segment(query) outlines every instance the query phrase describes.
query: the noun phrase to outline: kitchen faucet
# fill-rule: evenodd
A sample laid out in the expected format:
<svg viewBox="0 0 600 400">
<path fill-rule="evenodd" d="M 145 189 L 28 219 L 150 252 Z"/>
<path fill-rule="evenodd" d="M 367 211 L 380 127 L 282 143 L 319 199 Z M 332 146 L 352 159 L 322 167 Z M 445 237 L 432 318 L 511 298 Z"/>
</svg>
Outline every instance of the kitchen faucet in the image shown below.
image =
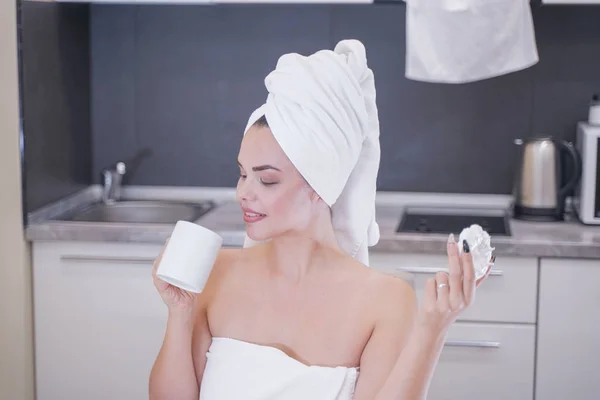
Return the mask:
<svg viewBox="0 0 600 400">
<path fill-rule="evenodd" d="M 105 169 L 102 171 L 103 183 L 103 191 L 102 200 L 104 204 L 113 204 L 120 199 L 120 191 L 121 187 L 122 179 L 126 172 L 126 166 L 124 162 L 118 162 L 114 167 Z"/>
<path fill-rule="evenodd" d="M 152 149 L 147 147 L 141 149 L 132 157 L 124 161 L 120 161 L 111 167 L 102 170 L 103 192 L 102 200 L 104 204 L 113 204 L 121 199 L 121 189 L 123 177 L 127 172 L 129 177 L 130 176 L 135 173 L 144 159 L 152 155 Z"/>
</svg>

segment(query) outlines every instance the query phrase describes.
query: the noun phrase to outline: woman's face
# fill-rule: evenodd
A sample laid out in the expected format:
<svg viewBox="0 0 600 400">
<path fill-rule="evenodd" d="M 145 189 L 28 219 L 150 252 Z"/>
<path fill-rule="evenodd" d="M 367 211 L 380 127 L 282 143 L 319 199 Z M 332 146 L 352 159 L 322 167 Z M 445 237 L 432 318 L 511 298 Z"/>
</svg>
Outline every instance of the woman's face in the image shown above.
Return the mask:
<svg viewBox="0 0 600 400">
<path fill-rule="evenodd" d="M 242 208 L 248 236 L 253 240 L 262 241 L 283 234 L 303 231 L 308 227 L 314 207 L 316 196 L 312 189 L 287 157 L 275 139 L 268 127 L 260 127 L 252 126 L 242 140 L 238 158 L 240 176 L 237 186 L 237 198 Z"/>
</svg>

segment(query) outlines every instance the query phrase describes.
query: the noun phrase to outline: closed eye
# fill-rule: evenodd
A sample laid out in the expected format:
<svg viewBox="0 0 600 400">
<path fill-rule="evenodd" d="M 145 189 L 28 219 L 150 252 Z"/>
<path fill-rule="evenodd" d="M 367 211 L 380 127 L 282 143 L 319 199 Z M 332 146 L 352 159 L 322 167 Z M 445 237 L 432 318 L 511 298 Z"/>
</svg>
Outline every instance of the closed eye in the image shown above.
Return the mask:
<svg viewBox="0 0 600 400">
<path fill-rule="evenodd" d="M 260 180 L 259 178 L 259 182 L 265 186 L 272 186 L 279 183 L 280 182 L 274 181 L 265 181 L 261 178 Z M 244 180 L 248 177 L 245 174 L 241 173 L 240 174 L 240 178 L 238 178 Z"/>
</svg>

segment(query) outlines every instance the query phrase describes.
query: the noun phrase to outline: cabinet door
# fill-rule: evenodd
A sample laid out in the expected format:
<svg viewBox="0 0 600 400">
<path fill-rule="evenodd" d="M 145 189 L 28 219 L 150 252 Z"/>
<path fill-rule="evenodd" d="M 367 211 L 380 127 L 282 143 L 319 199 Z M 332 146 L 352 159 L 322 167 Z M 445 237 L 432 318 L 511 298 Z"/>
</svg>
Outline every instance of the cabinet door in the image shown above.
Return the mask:
<svg viewBox="0 0 600 400">
<path fill-rule="evenodd" d="M 151 274 L 152 262 L 162 247 L 151 245 L 104 243 L 33 243 L 35 337 L 37 400 L 73 399 L 100 400 L 125 400 L 148 399 L 148 381 L 149 373 L 162 342 L 168 312 L 153 285 Z"/>
<path fill-rule="evenodd" d="M 495 266 L 487 280 L 480 286 L 477 292 L 475 303 L 460 316 L 460 321 L 510 322 L 519 323 L 536 323 L 538 264 L 537 258 L 506 257 L 498 257 Z M 421 300 L 426 279 L 433 277 L 438 270 L 448 270 L 448 261 L 446 256 L 440 255 L 412 254 L 405 254 L 389 252 L 373 252 L 369 253 L 371 267 L 393 274 L 411 274 L 414 278 L 414 285 L 417 295 Z"/>
<path fill-rule="evenodd" d="M 521 325 L 474 323 L 455 323 L 450 330 L 429 390 L 427 400 L 508 400 L 533 400 L 535 339 L 535 326 Z"/>
<path fill-rule="evenodd" d="M 578 400 L 597 400 L 600 396 L 600 382 L 598 370 L 600 355 L 600 319 L 598 309 L 600 302 L 600 260 L 572 260 L 542 259 L 540 273 L 540 289 L 538 346 L 536 382 L 536 400 L 576 398 Z"/>
</svg>

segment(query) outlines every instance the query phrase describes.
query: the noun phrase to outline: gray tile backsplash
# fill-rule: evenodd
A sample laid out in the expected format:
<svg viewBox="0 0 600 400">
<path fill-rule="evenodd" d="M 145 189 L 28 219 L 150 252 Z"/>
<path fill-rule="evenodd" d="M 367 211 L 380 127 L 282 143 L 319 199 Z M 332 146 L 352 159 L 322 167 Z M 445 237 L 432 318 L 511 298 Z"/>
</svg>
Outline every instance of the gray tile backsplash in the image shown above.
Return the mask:
<svg viewBox="0 0 600 400">
<path fill-rule="evenodd" d="M 535 68 L 537 81 L 581 81 L 596 82 L 600 81 L 599 69 L 600 65 L 600 6 L 543 6 L 541 7 L 534 7 L 533 11 L 540 62 Z"/>
<path fill-rule="evenodd" d="M 147 184 L 222 186 L 234 186 L 238 170 L 235 160 L 243 128 L 250 113 L 265 97 L 263 79 L 276 62 L 279 56 L 290 49 L 301 52 L 311 52 L 330 46 L 328 7 L 228 7 L 178 6 L 116 7 L 94 6 L 92 26 L 92 54 L 93 60 L 92 107 L 94 140 L 95 174 L 104 166 L 122 157 L 128 158 L 139 148 L 153 148 L 153 155 L 144 161 L 129 183 Z M 306 21 L 314 24 L 312 29 L 307 29 Z M 124 48 L 135 42 L 135 48 Z M 115 112 L 117 117 L 107 121 Z M 114 24 L 128 19 L 127 23 Z"/>
<path fill-rule="evenodd" d="M 90 111 L 89 6 L 84 4 L 59 4 L 52 2 L 20 1 L 19 6 L 21 15 L 20 48 L 21 98 L 23 114 L 24 154 L 24 210 L 28 212 L 81 190 L 91 184 L 91 138 Z"/>
<path fill-rule="evenodd" d="M 147 185 L 234 186 L 238 172 L 235 160 L 247 117 L 266 97 L 263 79 L 284 52 L 309 53 L 334 46 L 341 38 L 358 38 L 365 43 L 371 68 L 375 71 L 381 127 L 382 158 L 378 186 L 382 190 L 510 194 L 517 152 L 513 143 L 514 138 L 547 135 L 573 140 L 576 122 L 586 118 L 590 95 L 600 90 L 600 6 L 532 6 L 541 63 L 529 69 L 492 79 L 463 85 L 430 84 L 404 79 L 405 25 L 405 5 L 233 5 L 227 6 L 105 5 L 93 4 L 89 20 L 91 152 L 84 142 L 80 150 L 65 145 L 69 152 L 88 155 L 92 169 L 81 169 L 96 183 L 102 168 L 122 159 L 128 159 L 144 148 L 152 151 L 125 183 Z M 86 108 L 85 100 L 78 105 L 72 104 L 73 109 Z M 75 60 L 82 58 L 75 54 L 65 53 Z"/>
<path fill-rule="evenodd" d="M 243 126 L 252 105 L 259 105 L 264 92 L 261 79 L 276 60 L 276 56 L 291 47 L 303 51 L 310 51 L 328 45 L 328 17 L 318 9 L 281 8 L 271 17 L 259 8 L 238 9 L 204 8 L 164 8 L 150 7 L 140 9 L 136 21 L 136 66 L 134 79 L 136 83 L 136 136 L 139 146 L 161 150 L 154 153 L 154 157 L 140 167 L 139 174 L 134 178 L 138 183 L 187 185 L 230 186 L 234 184 L 237 171 L 236 156 Z M 309 30 L 299 21 L 312 21 L 316 29 Z"/>
<path fill-rule="evenodd" d="M 136 136 L 136 110 L 135 85 L 136 44 L 134 20 L 137 13 L 136 6 L 120 6 L 112 9 L 94 8 L 90 24 L 90 34 L 93 38 L 90 43 L 90 52 L 93 47 L 92 62 L 90 73 L 91 103 L 92 144 L 94 159 L 93 180 L 98 183 L 101 169 L 112 164 L 113 160 L 130 157 L 138 147 Z M 109 159 L 103 155 L 110 155 Z M 96 34 L 101 30 L 102 34 Z"/>
<path fill-rule="evenodd" d="M 573 140 L 575 122 L 586 117 L 588 99 L 600 88 L 600 7 L 533 7 L 541 60 L 534 68 L 489 80 L 463 85 L 445 85 L 416 82 L 404 79 L 405 9 L 404 5 L 334 6 L 281 5 L 277 6 L 146 6 L 130 7 L 95 5 L 92 9 L 92 39 L 93 80 L 92 103 L 95 177 L 100 168 L 145 147 L 153 148 L 154 154 L 144 161 L 129 183 L 216 186 L 233 186 L 238 174 L 235 160 L 243 128 L 250 112 L 266 98 L 263 78 L 273 68 L 280 54 L 292 51 L 307 54 L 323 48 L 332 48 L 339 39 L 358 38 L 366 44 L 370 66 L 375 71 L 381 127 L 382 160 L 378 186 L 380 190 L 450 192 L 510 193 L 517 154 L 512 139 L 538 135 L 552 135 Z"/>
</svg>

